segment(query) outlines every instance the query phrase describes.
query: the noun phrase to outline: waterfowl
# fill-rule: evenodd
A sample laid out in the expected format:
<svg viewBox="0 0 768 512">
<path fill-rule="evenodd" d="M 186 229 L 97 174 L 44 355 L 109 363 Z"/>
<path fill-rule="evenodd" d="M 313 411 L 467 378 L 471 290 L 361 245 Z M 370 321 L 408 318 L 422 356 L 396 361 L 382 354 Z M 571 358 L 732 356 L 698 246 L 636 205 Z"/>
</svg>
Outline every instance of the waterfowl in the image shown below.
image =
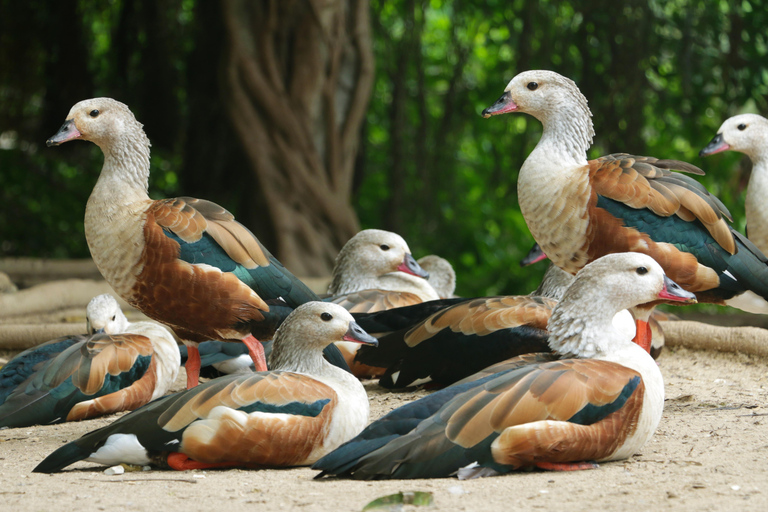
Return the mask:
<svg viewBox="0 0 768 512">
<path fill-rule="evenodd" d="M 330 364 L 323 358 L 322 349 L 340 339 L 375 345 L 376 340 L 362 330 L 347 311 L 337 305 L 320 302 L 310 302 L 296 308 L 275 333 L 270 361 L 273 371 L 220 377 L 188 390 L 165 397 L 120 418 L 110 425 L 87 434 L 53 452 L 35 468 L 35 472 L 52 473 L 80 460 L 109 465 L 126 463 L 186 469 L 229 466 L 270 467 L 294 466 L 311 464 L 360 432 L 368 422 L 369 406 L 367 395 L 361 383 L 349 373 Z"/>
<path fill-rule="evenodd" d="M 165 394 L 178 375 L 180 360 L 177 342 L 168 330 L 155 322 L 128 322 L 114 297 L 106 293 L 92 299 L 86 309 L 90 334 L 58 338 L 22 352 L 0 370 L 0 427 L 17 427 L 80 420 L 137 408 Z"/>
<path fill-rule="evenodd" d="M 187 363 L 188 387 L 196 385 L 200 367 L 196 344 L 206 340 L 244 341 L 258 370 L 267 370 L 263 349 L 257 338 L 269 339 L 283 318 L 266 303 L 270 299 L 280 299 L 292 308 L 318 297 L 279 263 L 248 229 L 236 221 L 228 211 L 212 202 L 188 197 L 153 200 L 148 195 L 150 143 L 139 123 L 127 106 L 111 98 L 95 98 L 82 101 L 73 106 L 60 130 L 46 142 L 50 147 L 74 140 L 91 141 L 100 147 L 104 155 L 104 162 L 100 175 L 87 203 L 84 224 L 88 246 L 99 271 L 122 298 L 148 316 L 171 327 L 190 349 Z"/>
<path fill-rule="evenodd" d="M 768 313 L 768 267 L 764 256 L 744 237 L 729 227 L 730 215 L 722 203 L 694 179 L 671 170 L 702 174 L 697 167 L 684 162 L 621 154 L 614 154 L 588 161 L 586 156 L 594 131 L 586 99 L 573 81 L 551 71 L 534 70 L 521 73 L 511 80 L 499 100 L 482 112 L 485 117 L 512 112 L 524 112 L 538 119 L 544 125 L 541 139 L 520 170 L 518 178 L 518 197 L 522 213 L 533 236 L 554 264 L 572 274 L 603 255 L 615 252 L 636 251 L 650 255 L 659 262 L 669 276 L 687 290 L 695 293 L 699 302 L 725 304 L 756 313 Z"/>
<path fill-rule="evenodd" d="M 451 384 L 492 364 L 525 353 L 549 351 L 547 325 L 552 309 L 557 302 L 545 297 L 521 296 L 501 296 L 470 299 L 444 308 L 408 328 L 379 337 L 379 346 L 368 350 L 363 346 L 355 355 L 355 363 L 386 369 L 380 374 L 379 385 L 391 389 L 428 384 L 432 387 L 441 387 Z"/>
<path fill-rule="evenodd" d="M 768 195 L 768 119 L 755 114 L 742 114 L 730 118 L 723 122 L 717 133 L 704 149 L 699 152 L 700 156 L 706 156 L 728 150 L 743 153 L 749 157 L 753 165 L 746 194 L 745 207 L 747 226 L 747 236 L 764 254 L 768 252 L 768 212 L 765 205 L 765 199 Z"/>
<path fill-rule="evenodd" d="M 660 370 L 649 354 L 613 327 L 611 320 L 619 310 L 660 299 L 694 302 L 696 297 L 673 283 L 651 257 L 636 253 L 611 254 L 585 265 L 554 310 L 549 323 L 549 343 L 554 355 L 532 354 L 500 363 L 491 374 L 484 372 L 409 404 L 372 423 L 362 433 L 312 466 L 323 473 L 361 479 L 459 477 L 486 476 L 532 466 L 547 469 L 578 469 L 595 466 L 589 463 L 625 459 L 638 451 L 651 438 L 661 418 L 665 391 Z"/>
<path fill-rule="evenodd" d="M 440 298 L 428 282 L 428 273 L 422 269 L 413 257 L 406 241 L 396 233 L 375 229 L 367 229 L 359 232 L 346 243 L 337 256 L 327 293 L 336 300 L 341 300 L 343 295 L 366 290 L 374 290 L 389 291 L 414 295 L 421 301 L 435 300 Z M 399 302 L 398 305 L 407 305 L 412 302 L 407 303 Z M 359 307 L 352 312 L 364 311 Z"/>
<path fill-rule="evenodd" d="M 337 256 L 328 289 L 329 298 L 324 300 L 338 304 L 353 313 L 372 313 L 383 310 L 402 307 L 440 298 L 427 280 L 429 274 L 422 269 L 413 257 L 406 241 L 398 234 L 384 230 L 368 229 L 359 232 L 344 245 Z M 362 378 L 378 375 L 380 370 L 354 363 L 354 356 L 360 345 L 351 343 L 336 343 L 337 347 L 355 375 Z"/>
<path fill-rule="evenodd" d="M 417 263 L 429 274 L 427 281 L 432 287 L 441 299 L 455 297 L 456 279 L 456 273 L 450 262 L 444 258 L 436 255 L 427 255 L 417 260 Z"/>
<path fill-rule="evenodd" d="M 363 347 L 356 354 L 355 363 L 386 369 L 378 375 L 380 386 L 391 389 L 427 384 L 431 387 L 442 387 L 453 383 L 497 362 L 527 353 L 549 352 L 547 325 L 553 308 L 573 282 L 575 277 L 550 264 L 537 290 L 526 296 L 507 296 L 476 298 L 434 308 L 434 312 L 402 329 L 380 335 L 377 348 Z M 635 321 L 629 311 L 623 310 L 614 316 L 613 325 L 632 339 L 636 335 Z M 640 345 L 648 351 L 648 346 Z"/>
</svg>

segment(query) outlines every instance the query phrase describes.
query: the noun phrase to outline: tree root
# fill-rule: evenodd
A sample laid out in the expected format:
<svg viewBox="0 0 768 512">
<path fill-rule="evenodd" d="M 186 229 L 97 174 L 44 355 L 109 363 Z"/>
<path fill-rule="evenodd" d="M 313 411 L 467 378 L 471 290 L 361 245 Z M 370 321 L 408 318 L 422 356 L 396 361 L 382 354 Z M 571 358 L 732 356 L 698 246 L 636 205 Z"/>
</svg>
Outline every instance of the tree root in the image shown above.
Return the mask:
<svg viewBox="0 0 768 512">
<path fill-rule="evenodd" d="M 683 347 L 698 350 L 712 350 L 720 352 L 735 352 L 764 357 L 768 356 L 768 329 L 747 326 L 741 327 L 723 327 L 692 321 L 682 321 L 660 321 L 665 337 L 665 345 L 669 347 Z"/>
</svg>

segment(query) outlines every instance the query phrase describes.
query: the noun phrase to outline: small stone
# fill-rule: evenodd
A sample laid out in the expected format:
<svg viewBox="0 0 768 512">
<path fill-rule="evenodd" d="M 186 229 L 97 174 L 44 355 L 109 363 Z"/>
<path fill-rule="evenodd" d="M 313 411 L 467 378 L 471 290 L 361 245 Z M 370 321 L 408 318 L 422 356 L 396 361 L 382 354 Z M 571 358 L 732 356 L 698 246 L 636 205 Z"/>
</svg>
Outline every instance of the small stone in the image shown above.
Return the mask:
<svg viewBox="0 0 768 512">
<path fill-rule="evenodd" d="M 122 465 L 118 465 L 109 468 L 104 471 L 104 474 L 108 476 L 119 475 L 124 474 L 125 470 L 125 469 Z"/>
</svg>

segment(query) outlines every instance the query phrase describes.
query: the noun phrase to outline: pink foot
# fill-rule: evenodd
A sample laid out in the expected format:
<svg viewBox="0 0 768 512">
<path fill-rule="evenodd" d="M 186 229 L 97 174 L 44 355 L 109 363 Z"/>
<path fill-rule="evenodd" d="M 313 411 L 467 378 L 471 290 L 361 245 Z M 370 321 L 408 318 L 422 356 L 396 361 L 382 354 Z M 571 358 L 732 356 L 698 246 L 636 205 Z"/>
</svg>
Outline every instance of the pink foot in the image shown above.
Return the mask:
<svg viewBox="0 0 768 512">
<path fill-rule="evenodd" d="M 245 343 L 249 350 L 249 353 L 254 363 L 257 372 L 266 371 L 268 370 L 263 346 L 252 334 L 250 334 L 242 339 L 243 343 Z"/>
<path fill-rule="evenodd" d="M 199 383 L 199 377 L 201 365 L 201 360 L 198 348 L 196 344 L 192 345 L 187 345 L 187 361 L 185 365 L 185 369 L 187 374 L 187 390 L 196 387 Z"/>
</svg>

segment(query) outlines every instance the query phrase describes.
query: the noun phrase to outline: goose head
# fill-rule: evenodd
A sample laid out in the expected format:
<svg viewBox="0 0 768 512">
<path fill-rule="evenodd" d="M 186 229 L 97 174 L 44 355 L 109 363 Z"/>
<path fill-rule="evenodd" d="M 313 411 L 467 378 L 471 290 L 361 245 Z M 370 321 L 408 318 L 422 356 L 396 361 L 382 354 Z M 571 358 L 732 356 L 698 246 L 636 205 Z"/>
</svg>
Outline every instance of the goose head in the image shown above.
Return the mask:
<svg viewBox="0 0 768 512">
<path fill-rule="evenodd" d="M 86 308 L 87 326 L 88 334 L 100 333 L 113 334 L 125 333 L 128 327 L 129 323 L 122 311 L 116 299 L 111 294 L 103 294 L 92 298 Z"/>
<path fill-rule="evenodd" d="M 430 284 L 441 298 L 449 298 L 453 296 L 456 288 L 456 272 L 448 260 L 436 255 L 427 255 L 416 261 L 429 275 L 427 279 Z"/>
<path fill-rule="evenodd" d="M 429 275 L 414 259 L 408 246 L 404 239 L 395 233 L 376 229 L 368 229 L 360 232 L 348 241 L 337 256 L 332 275 L 332 280 L 328 293 L 346 293 L 354 288 L 354 282 L 370 281 L 362 288 L 376 288 L 375 284 L 369 282 L 388 273 L 401 272 L 426 279 Z"/>
<path fill-rule="evenodd" d="M 277 369 L 298 370 L 307 366 L 304 362 L 312 360 L 322 360 L 322 350 L 332 343 L 344 341 L 377 346 L 378 340 L 364 331 L 354 320 L 351 314 L 338 304 L 316 301 L 303 304 L 291 312 L 275 333 L 272 352 L 270 356 L 270 368 Z"/>
<path fill-rule="evenodd" d="M 669 302 L 696 303 L 695 294 L 685 290 L 666 276 L 660 265 L 649 256 L 639 253 L 616 253 L 604 256 L 587 265 L 576 274 L 574 281 L 564 294 L 562 299 L 554 309 L 549 324 L 551 348 L 566 356 L 592 357 L 612 351 L 619 340 L 631 344 L 629 338 L 625 339 L 611 324 L 613 318 L 619 311 L 641 305 L 660 301 Z"/>
<path fill-rule="evenodd" d="M 761 155 L 768 156 L 768 119 L 755 114 L 742 114 L 730 118 L 723 122 L 717 133 L 704 149 L 700 151 L 699 156 L 706 156 L 728 150 L 744 153 L 754 161 Z"/>
<path fill-rule="evenodd" d="M 62 127 L 50 138 L 46 142 L 47 146 L 56 146 L 72 140 L 85 140 L 93 142 L 104 150 L 125 134 L 143 133 L 142 124 L 137 121 L 131 111 L 125 104 L 110 98 L 103 97 L 84 100 L 79 102 L 72 107 Z"/>
<path fill-rule="evenodd" d="M 574 81 L 555 72 L 546 70 L 529 70 L 516 75 L 508 84 L 500 98 L 491 106 L 483 110 L 482 114 L 484 118 L 511 112 L 518 112 L 527 113 L 544 122 L 554 118 L 569 115 L 571 111 L 575 111 L 588 118 L 591 116 L 586 99 L 580 91 Z"/>
</svg>

